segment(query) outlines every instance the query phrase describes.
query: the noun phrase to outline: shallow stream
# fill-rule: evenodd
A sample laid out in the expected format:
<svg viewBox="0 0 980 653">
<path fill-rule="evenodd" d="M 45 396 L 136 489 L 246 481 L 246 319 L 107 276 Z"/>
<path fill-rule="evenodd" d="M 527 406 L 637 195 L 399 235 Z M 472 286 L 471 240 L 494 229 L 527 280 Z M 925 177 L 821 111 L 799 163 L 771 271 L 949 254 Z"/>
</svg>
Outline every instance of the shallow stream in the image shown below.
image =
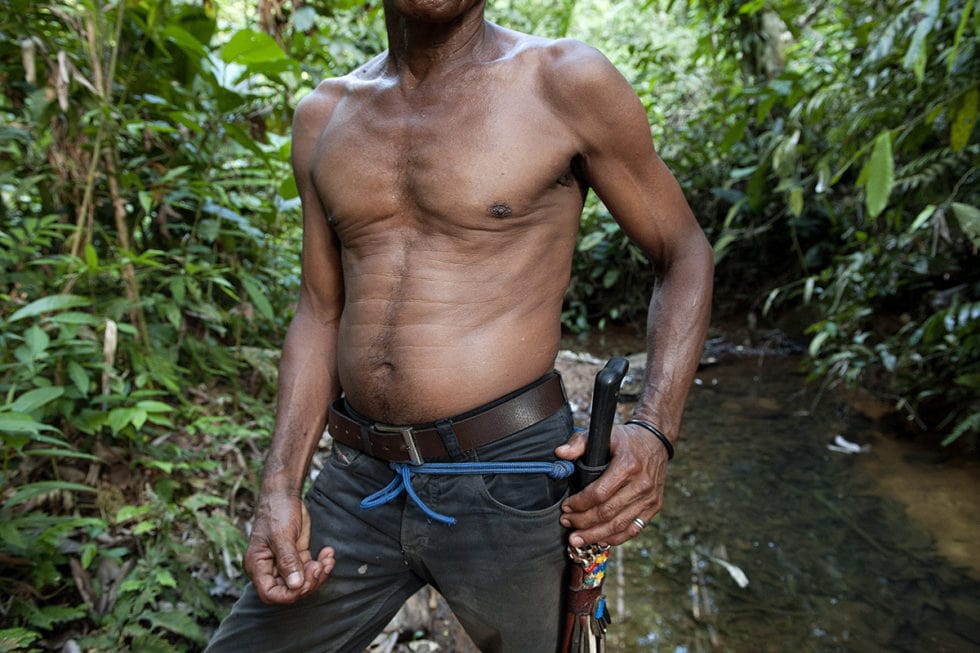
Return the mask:
<svg viewBox="0 0 980 653">
<path fill-rule="evenodd" d="M 980 651 L 980 518 L 980 473 L 974 461 L 940 462 L 934 452 L 917 450 L 874 431 L 870 422 L 827 394 L 817 400 L 818 387 L 805 384 L 797 356 L 721 356 L 718 363 L 702 370 L 690 397 L 677 456 L 670 466 L 664 510 L 638 538 L 615 550 L 606 589 L 614 621 L 609 632 L 609 651 L 691 653 L 713 651 L 917 651 Z M 827 449 L 837 435 L 866 449 L 851 455 Z M 739 570 L 749 583 L 739 587 Z"/>
</svg>

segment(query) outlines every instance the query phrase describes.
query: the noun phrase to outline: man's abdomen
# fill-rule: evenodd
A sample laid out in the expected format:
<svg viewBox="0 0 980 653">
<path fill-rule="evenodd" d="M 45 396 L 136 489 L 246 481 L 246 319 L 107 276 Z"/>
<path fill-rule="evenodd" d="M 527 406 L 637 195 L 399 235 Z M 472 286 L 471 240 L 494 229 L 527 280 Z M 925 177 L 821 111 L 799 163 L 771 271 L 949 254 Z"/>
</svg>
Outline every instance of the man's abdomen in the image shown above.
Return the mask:
<svg viewBox="0 0 980 653">
<path fill-rule="evenodd" d="M 496 311 L 486 312 L 487 306 L 466 303 L 451 305 L 440 304 L 403 306 L 393 310 L 374 301 L 361 306 L 349 301 L 345 309 L 338 341 L 338 357 L 341 382 L 348 400 L 357 411 L 374 419 L 392 424 L 410 424 L 428 422 L 466 412 L 536 380 L 553 368 L 560 335 L 560 306 L 521 314 L 505 306 Z M 395 322 L 373 319 L 380 309 L 382 315 L 402 311 L 402 319 Z"/>
</svg>

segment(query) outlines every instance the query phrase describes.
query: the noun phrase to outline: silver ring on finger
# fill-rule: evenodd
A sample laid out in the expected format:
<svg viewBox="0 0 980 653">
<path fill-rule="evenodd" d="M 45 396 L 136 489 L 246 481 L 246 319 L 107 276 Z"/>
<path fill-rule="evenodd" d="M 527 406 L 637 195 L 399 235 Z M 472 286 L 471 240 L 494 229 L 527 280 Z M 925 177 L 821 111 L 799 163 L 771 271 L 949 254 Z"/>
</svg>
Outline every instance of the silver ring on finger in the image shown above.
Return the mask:
<svg viewBox="0 0 980 653">
<path fill-rule="evenodd" d="M 637 517 L 633 519 L 632 518 L 632 523 L 638 527 L 641 530 L 645 527 L 646 523 L 643 519 Z"/>
</svg>

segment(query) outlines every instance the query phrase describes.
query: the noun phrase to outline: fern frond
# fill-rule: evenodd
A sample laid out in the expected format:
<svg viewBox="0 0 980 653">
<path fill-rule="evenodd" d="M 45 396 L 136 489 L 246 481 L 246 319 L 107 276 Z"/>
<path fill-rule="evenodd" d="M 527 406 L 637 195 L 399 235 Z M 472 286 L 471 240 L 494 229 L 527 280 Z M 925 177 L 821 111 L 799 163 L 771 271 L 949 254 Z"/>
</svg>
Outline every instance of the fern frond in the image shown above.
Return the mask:
<svg viewBox="0 0 980 653">
<path fill-rule="evenodd" d="M 901 192 L 908 192 L 917 190 L 945 180 L 955 179 L 961 175 L 964 170 L 970 166 L 980 152 L 980 147 L 975 145 L 967 148 L 960 152 L 954 152 L 948 147 L 933 150 L 903 165 L 896 171 L 895 188 Z"/>
</svg>

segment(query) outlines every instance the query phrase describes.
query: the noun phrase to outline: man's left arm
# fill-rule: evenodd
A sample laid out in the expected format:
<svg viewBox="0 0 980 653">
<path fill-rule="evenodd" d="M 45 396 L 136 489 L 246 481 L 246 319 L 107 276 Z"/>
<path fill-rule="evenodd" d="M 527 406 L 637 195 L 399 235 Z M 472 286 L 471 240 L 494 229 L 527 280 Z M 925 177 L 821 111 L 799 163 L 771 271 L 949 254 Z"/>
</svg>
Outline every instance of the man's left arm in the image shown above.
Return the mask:
<svg viewBox="0 0 980 653">
<path fill-rule="evenodd" d="M 671 444 L 676 443 L 685 402 L 697 367 L 709 323 L 713 268 L 713 253 L 679 186 L 653 147 L 647 115 L 631 86 L 602 55 L 587 46 L 573 42 L 560 43 L 554 63 L 555 95 L 562 116 L 579 141 L 585 178 L 632 241 L 650 258 L 657 279 L 650 302 L 647 323 L 648 360 L 644 385 L 633 416 L 661 431 Z M 571 528 L 570 541 L 575 546 L 592 543 L 619 544 L 637 535 L 640 529 L 633 519 L 648 521 L 661 510 L 668 455 L 667 446 L 644 426 L 629 424 L 613 428 L 610 465 L 602 476 L 583 491 L 569 498 L 563 506 L 562 524 Z M 573 459 L 584 453 L 585 439 L 579 435 L 557 451 L 562 458 Z"/>
</svg>

